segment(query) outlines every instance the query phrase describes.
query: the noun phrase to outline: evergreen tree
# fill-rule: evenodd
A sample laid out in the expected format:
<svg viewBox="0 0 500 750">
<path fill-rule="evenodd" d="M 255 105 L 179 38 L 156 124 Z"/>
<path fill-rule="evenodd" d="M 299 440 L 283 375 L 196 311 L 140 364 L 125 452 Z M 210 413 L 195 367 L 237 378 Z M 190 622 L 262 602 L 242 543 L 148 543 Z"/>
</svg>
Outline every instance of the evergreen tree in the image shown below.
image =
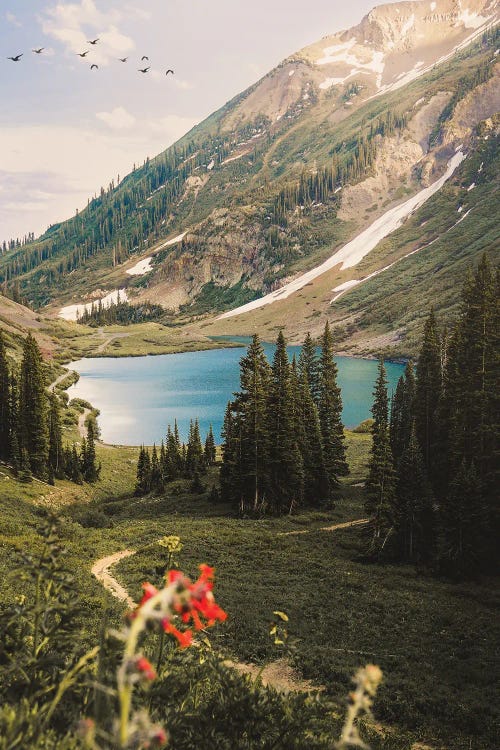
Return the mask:
<svg viewBox="0 0 500 750">
<path fill-rule="evenodd" d="M 97 461 L 95 447 L 95 440 L 94 433 L 95 429 L 93 421 L 89 419 L 87 422 L 87 433 L 86 440 L 82 442 L 81 470 L 84 481 L 90 483 L 94 483 L 98 480 L 100 472 L 100 466 L 98 466 Z"/>
<path fill-rule="evenodd" d="M 83 478 L 81 468 L 81 460 L 78 455 L 77 450 L 74 444 L 71 451 L 71 458 L 69 466 L 69 478 L 74 482 L 78 484 L 83 484 Z"/>
<path fill-rule="evenodd" d="M 304 369 L 299 381 L 299 397 L 298 401 L 300 413 L 300 421 L 303 426 L 303 437 L 301 445 L 301 451 L 304 469 L 304 500 L 306 504 L 317 507 L 329 500 L 330 494 L 329 481 L 324 462 L 321 431 L 318 410 L 312 396 L 307 379 L 307 373 Z"/>
<path fill-rule="evenodd" d="M 473 463 L 468 466 L 464 459 L 458 471 L 451 483 L 447 499 L 442 505 L 440 517 L 439 552 L 439 561 L 442 571 L 449 575 L 460 577 L 474 575 L 479 571 L 484 561 L 484 535 L 487 529 L 487 514 L 481 496 L 481 489 L 479 479 Z"/>
<path fill-rule="evenodd" d="M 392 401 L 390 423 L 390 432 L 391 448 L 393 455 L 395 465 L 397 468 L 404 452 L 409 444 L 413 421 L 413 409 L 415 394 L 415 379 L 413 365 L 410 360 L 406 366 L 404 375 L 399 380 Z"/>
<path fill-rule="evenodd" d="M 151 456 L 151 488 L 157 490 L 161 489 L 161 475 L 160 464 L 156 447 L 154 443 Z"/>
<path fill-rule="evenodd" d="M 239 485 L 240 479 L 239 465 L 240 447 L 239 433 L 233 410 L 233 405 L 230 401 L 226 408 L 222 432 L 222 462 L 220 473 L 221 499 L 226 502 L 232 502 L 237 497 L 239 504 L 241 496 Z M 240 513 L 243 509 L 240 505 Z"/>
<path fill-rule="evenodd" d="M 18 382 L 15 375 L 11 374 L 9 409 L 10 426 L 9 429 L 9 439 L 10 443 L 9 458 L 15 474 L 19 471 L 21 458 L 19 439 L 19 397 Z"/>
<path fill-rule="evenodd" d="M 203 453 L 198 420 L 191 421 L 190 426 L 189 438 L 187 447 L 185 463 L 185 470 L 188 476 L 192 476 L 196 472 L 200 473 L 205 469 Z"/>
<path fill-rule="evenodd" d="M 308 332 L 302 346 L 299 361 L 299 377 L 301 378 L 306 375 L 312 397 L 315 404 L 319 404 L 319 364 L 316 350 L 316 346 L 309 332 Z"/>
<path fill-rule="evenodd" d="M 424 327 L 423 344 L 419 355 L 414 407 L 416 432 L 429 478 L 433 486 L 436 475 L 434 457 L 435 459 L 435 448 L 438 442 L 437 425 L 437 412 L 441 391 L 442 382 L 441 363 L 441 344 L 435 315 L 432 309 Z"/>
<path fill-rule="evenodd" d="M 294 428 L 294 407 L 291 375 L 284 334 L 280 331 L 278 336 L 275 355 L 273 360 L 268 411 L 268 428 L 271 441 L 269 453 L 269 491 L 272 507 L 277 513 L 290 512 L 301 503 L 303 496 L 303 465 Z"/>
<path fill-rule="evenodd" d="M 402 559 L 410 562 L 429 561 L 432 548 L 434 528 L 433 518 L 432 495 L 427 478 L 420 447 L 413 427 L 407 446 L 404 450 L 401 458 L 398 475 L 396 498 L 394 513 L 394 523 L 396 536 Z"/>
<path fill-rule="evenodd" d="M 30 333 L 24 341 L 23 350 L 23 357 L 21 365 L 19 409 L 20 437 L 21 448 L 27 451 L 31 470 L 35 476 L 43 479 L 47 477 L 49 442 L 47 419 L 47 403 L 42 366 L 42 360 L 39 347 Z"/>
<path fill-rule="evenodd" d="M 366 486 L 366 494 L 365 509 L 369 517 L 370 525 L 370 532 L 369 553 L 377 555 L 382 552 L 393 527 L 393 513 L 395 498 L 395 475 L 388 428 L 388 402 L 386 373 L 382 358 L 379 363 L 377 379 L 374 390 L 374 402 L 371 410 L 374 420 L 372 428 L 372 446 L 369 467 L 369 474 Z"/>
<path fill-rule="evenodd" d="M 138 459 L 135 492 L 136 495 L 143 495 L 149 492 L 151 488 L 151 462 L 148 450 L 143 446 L 141 446 Z"/>
<path fill-rule="evenodd" d="M 48 457 L 49 473 L 52 478 L 62 479 L 64 476 L 64 462 L 62 442 L 62 434 L 60 420 L 59 402 L 57 397 L 52 391 L 49 395 L 48 429 L 49 433 L 49 450 Z"/>
<path fill-rule="evenodd" d="M 346 459 L 344 428 L 341 420 L 342 414 L 342 405 L 341 392 L 337 382 L 338 369 L 334 359 L 333 346 L 333 338 L 327 321 L 321 341 L 321 351 L 319 369 L 319 394 L 318 409 L 321 429 L 324 463 L 328 478 L 331 498 L 339 482 L 339 477 L 347 475 L 349 471 Z"/>
<path fill-rule="evenodd" d="M 33 481 L 33 475 L 31 469 L 28 452 L 25 448 L 22 448 L 20 452 L 20 466 L 19 470 L 17 474 L 19 481 L 25 483 L 29 483 Z"/>
<path fill-rule="evenodd" d="M 10 411 L 11 403 L 10 378 L 3 332 L 0 330 L 0 459 L 7 460 L 10 456 L 11 443 L 10 442 L 10 432 L 11 420 Z"/>
<path fill-rule="evenodd" d="M 271 371 L 258 337 L 255 334 L 246 354 L 240 361 L 240 392 L 235 395 L 235 409 L 238 413 L 240 429 L 239 434 L 241 460 L 239 464 L 239 475 L 240 503 L 243 508 L 257 510 L 264 500 L 268 481 L 268 467 L 269 439 L 267 409 L 269 394 Z"/>
<path fill-rule="evenodd" d="M 163 471 L 166 483 L 178 479 L 182 471 L 181 461 L 180 446 L 178 440 L 178 432 L 177 434 L 177 440 L 174 431 L 173 433 L 169 424 L 167 431 L 167 438 Z"/>
<path fill-rule="evenodd" d="M 205 462 L 207 466 L 214 466 L 216 462 L 216 447 L 214 438 L 212 425 L 210 423 L 209 430 L 205 442 L 204 450 L 204 454 Z"/>
</svg>

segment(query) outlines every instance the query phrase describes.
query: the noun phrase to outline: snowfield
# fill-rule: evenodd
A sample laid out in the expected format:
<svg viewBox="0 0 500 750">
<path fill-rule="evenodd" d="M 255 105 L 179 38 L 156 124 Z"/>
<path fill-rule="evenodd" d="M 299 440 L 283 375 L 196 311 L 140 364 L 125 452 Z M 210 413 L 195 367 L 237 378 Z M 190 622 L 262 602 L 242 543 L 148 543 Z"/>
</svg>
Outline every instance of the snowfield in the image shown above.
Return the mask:
<svg viewBox="0 0 500 750">
<path fill-rule="evenodd" d="M 58 317 L 68 321 L 76 321 L 78 316 L 81 316 L 84 311 L 91 312 L 92 305 L 97 306 L 99 299 L 96 299 L 88 303 L 75 304 L 64 307 L 58 312 Z M 100 301 L 103 307 L 108 308 L 112 303 L 116 304 L 119 296 L 121 302 L 127 301 L 128 297 L 125 289 L 120 289 L 112 292 L 101 298 Z"/>
<path fill-rule="evenodd" d="M 355 266 L 388 235 L 397 229 L 408 216 L 422 205 L 443 186 L 466 157 L 462 151 L 457 151 L 449 161 L 445 173 L 433 184 L 423 189 L 403 203 L 391 209 L 374 221 L 371 225 L 320 265 L 301 275 L 279 289 L 268 294 L 261 298 L 222 314 L 217 319 L 225 319 L 245 313 L 287 298 L 327 271 L 340 264 L 340 270 L 344 270 Z"/>
</svg>

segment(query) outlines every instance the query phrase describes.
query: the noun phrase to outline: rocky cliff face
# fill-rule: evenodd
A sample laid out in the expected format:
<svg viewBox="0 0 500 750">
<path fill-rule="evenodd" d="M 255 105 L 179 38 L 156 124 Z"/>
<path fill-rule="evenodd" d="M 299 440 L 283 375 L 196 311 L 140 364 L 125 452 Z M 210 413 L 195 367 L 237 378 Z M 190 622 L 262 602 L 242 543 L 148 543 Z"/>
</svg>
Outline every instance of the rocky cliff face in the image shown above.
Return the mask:
<svg viewBox="0 0 500 750">
<path fill-rule="evenodd" d="M 358 80 L 364 88 L 363 99 L 398 89 L 417 78 L 434 65 L 447 59 L 499 20 L 499 0 L 421 0 L 377 6 L 354 28 L 329 36 L 291 56 L 277 69 L 264 78 L 243 101 L 227 121 L 228 126 L 252 119 L 257 112 L 265 113 L 272 121 L 280 120 L 292 105 L 308 101 L 311 88 L 325 94 L 334 87 Z"/>
</svg>

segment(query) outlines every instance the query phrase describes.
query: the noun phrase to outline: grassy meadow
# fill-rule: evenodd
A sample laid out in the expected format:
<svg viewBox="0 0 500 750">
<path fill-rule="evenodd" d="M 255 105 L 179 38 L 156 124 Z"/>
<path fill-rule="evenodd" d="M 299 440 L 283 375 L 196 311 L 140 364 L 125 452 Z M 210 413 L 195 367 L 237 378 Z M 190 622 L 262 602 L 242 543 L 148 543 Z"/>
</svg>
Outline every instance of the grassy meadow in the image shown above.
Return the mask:
<svg viewBox="0 0 500 750">
<path fill-rule="evenodd" d="M 205 477 L 206 493 L 191 496 L 186 481 L 173 482 L 161 496 L 133 497 L 137 449 L 99 445 L 98 452 L 103 467 L 100 481 L 93 487 L 57 482 L 55 489 L 38 482 L 22 486 L 1 466 L 0 499 L 2 522 L 0 537 L 1 602 L 30 590 L 15 566 L 27 552 L 35 558 L 41 547 L 37 530 L 48 512 L 58 516 L 61 536 L 68 550 L 66 564 L 73 574 L 80 599 L 81 637 L 90 643 L 96 640 L 105 610 L 111 624 L 120 622 L 123 606 L 102 589 L 89 572 L 94 560 L 126 548 L 138 551 L 114 567 L 115 576 L 137 600 L 143 580 L 160 583 L 166 563 L 166 552 L 156 542 L 162 535 L 179 535 L 184 546 L 177 560 L 181 568 L 193 576 L 200 561 L 217 566 L 217 599 L 229 615 L 227 622 L 217 627 L 210 637 L 214 648 L 235 660 L 262 665 L 286 656 L 297 675 L 325 688 L 323 696 L 338 724 L 343 713 L 351 676 L 360 665 L 371 662 L 381 665 L 385 678 L 375 704 L 376 723 L 365 730 L 373 748 L 412 748 L 417 741 L 436 748 L 486 750 L 493 747 L 496 715 L 494 645 L 498 630 L 494 614 L 500 598 L 490 581 L 456 584 L 433 578 L 409 566 L 368 563 L 364 558 L 364 527 L 325 531 L 324 527 L 363 518 L 363 488 L 371 436 L 348 432 L 350 476 L 342 482 L 336 507 L 279 518 L 240 519 L 230 507 L 209 500 L 209 490 L 218 481 L 216 468 Z M 274 609 L 285 611 L 290 619 L 288 648 L 276 647 L 269 636 L 269 625 Z"/>
</svg>

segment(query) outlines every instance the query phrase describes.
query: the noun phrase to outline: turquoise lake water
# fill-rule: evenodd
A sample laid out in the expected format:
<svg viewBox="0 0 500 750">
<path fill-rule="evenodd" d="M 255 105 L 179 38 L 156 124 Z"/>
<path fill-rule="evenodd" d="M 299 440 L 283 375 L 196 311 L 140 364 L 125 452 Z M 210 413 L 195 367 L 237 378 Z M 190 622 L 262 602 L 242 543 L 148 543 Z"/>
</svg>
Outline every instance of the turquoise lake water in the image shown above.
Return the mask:
<svg viewBox="0 0 500 750">
<path fill-rule="evenodd" d="M 99 419 L 102 441 L 112 444 L 133 445 L 160 443 L 166 432 L 167 426 L 177 419 L 182 439 L 187 440 L 190 419 L 198 418 L 203 440 L 211 422 L 218 442 L 226 406 L 232 395 L 239 387 L 239 361 L 244 352 L 242 347 L 146 357 L 82 359 L 68 366 L 80 374 L 79 382 L 67 390 L 70 398 L 80 397 L 90 402 L 101 411 Z M 342 391 L 344 424 L 351 428 L 370 416 L 372 393 L 377 371 L 377 361 L 338 356 L 339 382 Z M 404 365 L 386 362 L 390 394 L 404 370 Z M 274 345 L 263 344 L 267 355 L 271 361 L 275 349 Z M 289 347 L 290 357 L 300 352 L 300 347 Z"/>
</svg>

